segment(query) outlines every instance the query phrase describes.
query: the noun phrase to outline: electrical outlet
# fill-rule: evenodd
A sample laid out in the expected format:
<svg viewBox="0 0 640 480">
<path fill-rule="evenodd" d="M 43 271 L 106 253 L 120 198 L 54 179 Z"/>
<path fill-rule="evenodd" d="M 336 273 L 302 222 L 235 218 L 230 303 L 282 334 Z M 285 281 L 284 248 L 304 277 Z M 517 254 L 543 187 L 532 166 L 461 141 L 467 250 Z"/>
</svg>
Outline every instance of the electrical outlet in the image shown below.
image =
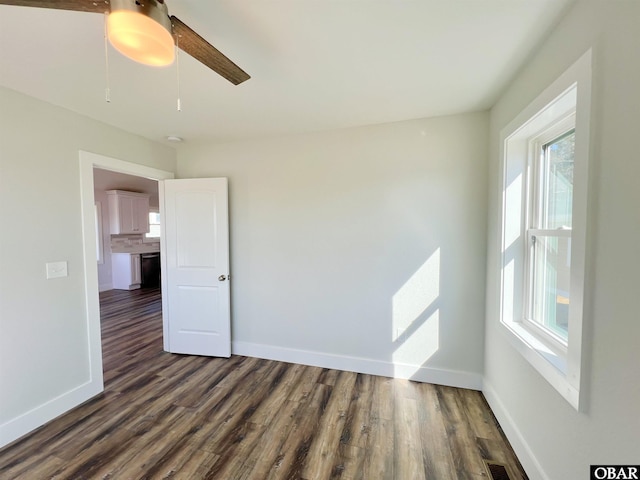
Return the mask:
<svg viewBox="0 0 640 480">
<path fill-rule="evenodd" d="M 62 277 L 68 277 L 68 267 L 66 261 L 61 261 L 59 262 L 54 262 L 46 263 L 46 278 L 50 279 Z"/>
</svg>

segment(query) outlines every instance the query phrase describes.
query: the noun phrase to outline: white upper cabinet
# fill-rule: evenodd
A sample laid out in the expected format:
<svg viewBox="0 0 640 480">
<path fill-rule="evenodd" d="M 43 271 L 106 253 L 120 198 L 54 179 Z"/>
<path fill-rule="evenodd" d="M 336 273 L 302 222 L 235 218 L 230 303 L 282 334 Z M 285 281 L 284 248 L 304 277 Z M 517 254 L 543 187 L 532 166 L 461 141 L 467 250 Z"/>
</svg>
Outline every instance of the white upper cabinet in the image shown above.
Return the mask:
<svg viewBox="0 0 640 480">
<path fill-rule="evenodd" d="M 111 234 L 143 234 L 149 232 L 149 195 L 119 190 L 111 190 L 106 192 L 108 196 Z"/>
</svg>

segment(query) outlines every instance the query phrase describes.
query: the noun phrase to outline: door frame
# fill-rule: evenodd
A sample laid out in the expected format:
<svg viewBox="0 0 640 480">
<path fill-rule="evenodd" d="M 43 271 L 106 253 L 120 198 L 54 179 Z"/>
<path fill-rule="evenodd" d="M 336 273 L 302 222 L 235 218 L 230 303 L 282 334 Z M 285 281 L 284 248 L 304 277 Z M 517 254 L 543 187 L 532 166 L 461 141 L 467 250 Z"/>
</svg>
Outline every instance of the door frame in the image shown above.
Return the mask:
<svg viewBox="0 0 640 480">
<path fill-rule="evenodd" d="M 158 181 L 176 178 L 174 173 L 86 151 L 80 150 L 79 155 L 83 244 L 86 317 L 87 324 L 90 383 L 96 393 L 102 392 L 104 388 L 101 338 L 98 273 L 95 255 L 96 236 L 94 207 L 94 186 L 93 169 L 98 168 Z"/>
</svg>

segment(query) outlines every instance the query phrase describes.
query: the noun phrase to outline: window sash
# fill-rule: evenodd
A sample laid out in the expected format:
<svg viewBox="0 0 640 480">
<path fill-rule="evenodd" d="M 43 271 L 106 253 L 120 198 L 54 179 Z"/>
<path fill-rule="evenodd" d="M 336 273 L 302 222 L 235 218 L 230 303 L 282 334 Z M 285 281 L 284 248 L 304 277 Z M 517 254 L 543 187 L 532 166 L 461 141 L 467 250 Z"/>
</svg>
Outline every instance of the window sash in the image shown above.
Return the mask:
<svg viewBox="0 0 640 480">
<path fill-rule="evenodd" d="M 536 254 L 540 252 L 536 245 L 537 238 L 547 238 L 568 239 L 570 254 L 572 228 L 565 226 L 551 229 L 542 228 L 545 224 L 545 189 L 548 183 L 548 176 L 546 170 L 548 159 L 548 147 L 575 132 L 575 109 L 562 119 L 530 139 L 527 165 L 528 177 L 526 197 L 527 213 L 526 223 L 530 226 L 526 230 L 526 249 L 524 290 L 522 323 L 532 334 L 537 336 L 555 352 L 566 355 L 568 344 L 568 325 L 566 338 L 546 323 L 556 324 L 557 306 L 555 312 L 547 297 L 550 293 L 544 288 L 535 288 L 540 286 L 538 282 L 542 282 L 543 287 L 551 280 L 538 270 L 540 266 Z M 542 314 L 545 310 L 549 314 L 553 311 L 554 317 L 551 319 Z M 568 297 L 570 300 L 570 288 L 568 288 Z M 556 305 L 559 298 L 556 292 Z M 536 301 L 544 303 L 536 305 Z"/>
<path fill-rule="evenodd" d="M 544 239 L 551 239 L 566 240 L 568 244 L 567 251 L 564 252 L 565 258 L 570 258 L 571 252 L 571 229 L 527 229 L 527 272 L 525 286 L 524 323 L 531 329 L 532 333 L 542 336 L 545 341 L 559 353 L 566 353 L 568 342 L 568 324 L 566 338 L 547 324 L 548 322 L 557 323 L 557 317 L 550 319 L 537 314 L 537 310 L 547 310 L 553 307 L 547 303 L 548 298 L 545 298 L 544 293 L 549 293 L 547 289 L 543 288 L 537 290 L 538 282 L 547 282 L 548 278 L 539 272 L 539 260 L 538 256 L 541 252 L 539 245 Z M 566 297 L 569 302 L 571 298 L 570 277 L 565 290 L 559 288 L 554 294 L 556 298 L 556 310 L 561 297 Z M 565 313 L 568 317 L 568 302 Z M 568 268 L 570 273 L 571 266 L 569 262 Z M 565 291 L 567 295 L 559 295 Z M 544 304 L 536 304 L 536 300 Z M 542 252 L 546 254 L 546 249 Z M 553 313 L 557 315 L 557 310 Z"/>
<path fill-rule="evenodd" d="M 575 132 L 576 120 L 575 108 L 563 118 L 552 125 L 529 140 L 529 148 L 527 166 L 528 185 L 527 196 L 529 202 L 527 224 L 532 228 L 540 228 L 544 227 L 544 219 L 545 177 L 544 170 L 547 160 L 547 147 L 555 142 L 559 141 Z"/>
</svg>

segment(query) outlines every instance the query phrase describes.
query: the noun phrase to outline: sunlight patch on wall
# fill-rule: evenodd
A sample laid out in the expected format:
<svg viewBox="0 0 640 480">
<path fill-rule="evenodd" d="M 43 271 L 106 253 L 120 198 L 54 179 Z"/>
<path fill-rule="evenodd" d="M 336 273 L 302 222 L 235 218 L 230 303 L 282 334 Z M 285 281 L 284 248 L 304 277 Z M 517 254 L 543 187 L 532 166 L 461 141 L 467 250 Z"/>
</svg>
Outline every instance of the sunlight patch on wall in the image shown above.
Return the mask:
<svg viewBox="0 0 640 480">
<path fill-rule="evenodd" d="M 414 374 L 439 348 L 439 329 L 440 325 L 439 312 L 437 308 L 429 317 L 419 322 L 419 326 L 404 339 L 392 355 L 392 360 L 395 365 L 409 365 L 414 367 Z M 402 372 L 406 372 L 407 368 L 402 368 Z M 396 374 L 399 368 L 396 367 Z"/>
<path fill-rule="evenodd" d="M 503 252 L 521 237 L 522 210 L 523 180 L 523 173 L 518 173 L 505 190 L 505 217 L 508 221 L 505 223 Z"/>
<path fill-rule="evenodd" d="M 399 363 L 415 366 L 416 370 L 426 362 L 439 348 L 439 307 L 438 303 L 440 291 L 440 249 L 438 248 L 395 294 L 392 300 L 392 341 L 397 345 L 392 356 L 393 363 Z"/>
<path fill-rule="evenodd" d="M 515 262 L 513 258 L 503 267 L 502 272 L 503 277 L 502 280 L 502 314 L 501 318 L 506 318 L 512 321 L 514 314 L 514 300 L 516 292 L 515 291 Z"/>
</svg>

